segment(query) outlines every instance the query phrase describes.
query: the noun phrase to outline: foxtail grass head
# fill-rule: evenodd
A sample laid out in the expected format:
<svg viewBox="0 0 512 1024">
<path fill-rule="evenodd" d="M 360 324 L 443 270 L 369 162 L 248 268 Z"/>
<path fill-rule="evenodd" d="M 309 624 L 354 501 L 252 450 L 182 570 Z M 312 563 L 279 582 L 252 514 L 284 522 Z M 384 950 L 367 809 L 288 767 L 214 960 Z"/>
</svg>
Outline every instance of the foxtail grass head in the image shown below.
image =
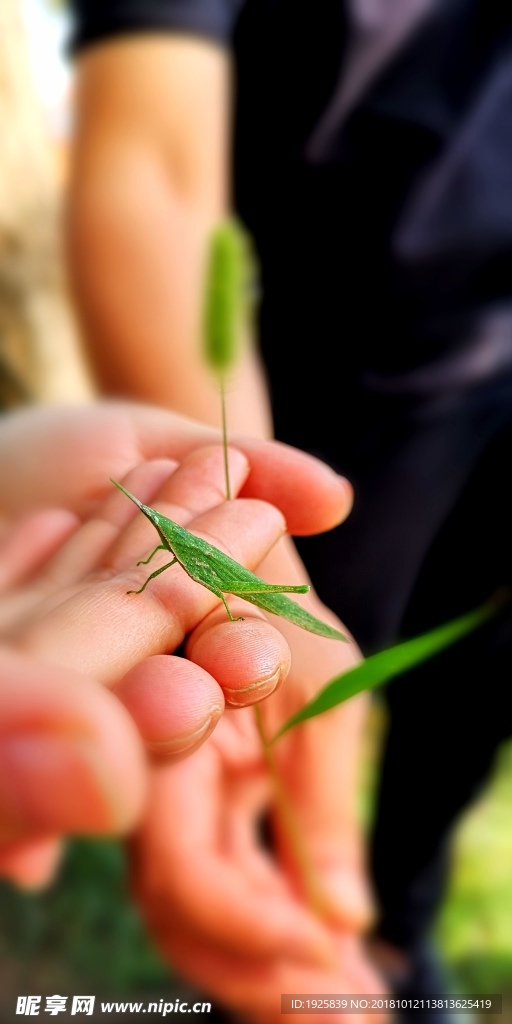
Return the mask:
<svg viewBox="0 0 512 1024">
<path fill-rule="evenodd" d="M 211 234 L 208 251 L 204 303 L 204 353 L 207 364 L 219 376 L 224 377 L 235 367 L 240 355 L 242 343 L 246 335 L 255 293 L 255 259 L 249 236 L 235 219 L 227 219 L 219 224 Z"/>
<path fill-rule="evenodd" d="M 238 222 L 232 219 L 227 219 L 219 224 L 212 232 L 209 242 L 204 298 L 203 351 L 206 363 L 216 376 L 220 390 L 226 490 L 227 499 L 231 498 L 227 449 L 226 380 L 229 373 L 234 370 L 241 354 L 242 346 L 251 332 L 249 321 L 254 299 L 254 282 L 250 288 L 255 276 L 255 263 L 249 238 Z"/>
</svg>

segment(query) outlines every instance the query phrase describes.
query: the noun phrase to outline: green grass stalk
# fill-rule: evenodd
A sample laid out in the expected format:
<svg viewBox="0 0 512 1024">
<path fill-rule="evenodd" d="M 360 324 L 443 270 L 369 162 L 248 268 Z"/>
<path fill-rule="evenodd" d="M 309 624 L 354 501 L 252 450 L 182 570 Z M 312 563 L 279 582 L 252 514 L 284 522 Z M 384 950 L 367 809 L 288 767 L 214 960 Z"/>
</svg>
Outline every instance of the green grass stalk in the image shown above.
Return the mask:
<svg viewBox="0 0 512 1024">
<path fill-rule="evenodd" d="M 325 918 L 327 910 L 327 902 L 316 870 L 303 836 L 275 758 L 274 752 L 267 737 L 260 706 L 255 703 L 254 708 L 255 720 L 270 778 L 276 807 L 292 853 L 305 900 L 310 910 L 321 918 Z"/>
</svg>

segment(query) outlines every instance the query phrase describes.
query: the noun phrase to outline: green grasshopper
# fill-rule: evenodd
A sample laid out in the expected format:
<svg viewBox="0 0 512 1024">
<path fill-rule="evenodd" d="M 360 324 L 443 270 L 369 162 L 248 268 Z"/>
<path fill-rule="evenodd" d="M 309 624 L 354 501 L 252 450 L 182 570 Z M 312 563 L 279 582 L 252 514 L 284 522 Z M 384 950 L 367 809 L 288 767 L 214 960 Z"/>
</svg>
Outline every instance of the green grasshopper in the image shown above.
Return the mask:
<svg viewBox="0 0 512 1024">
<path fill-rule="evenodd" d="M 285 618 L 300 627 L 324 637 L 347 641 L 343 633 L 318 619 L 283 594 L 288 593 L 307 593 L 310 587 L 306 584 L 297 586 L 268 584 L 217 548 L 186 530 L 173 521 L 141 502 L 119 483 L 112 479 L 112 483 L 130 499 L 150 521 L 156 529 L 161 541 L 146 559 L 136 564 L 148 564 L 159 550 L 169 551 L 173 557 L 171 561 L 149 575 L 140 590 L 127 592 L 141 594 L 149 582 L 177 562 L 193 580 L 202 585 L 223 602 L 230 620 L 236 622 L 223 595 L 227 593 L 239 596 L 266 611 Z"/>
</svg>

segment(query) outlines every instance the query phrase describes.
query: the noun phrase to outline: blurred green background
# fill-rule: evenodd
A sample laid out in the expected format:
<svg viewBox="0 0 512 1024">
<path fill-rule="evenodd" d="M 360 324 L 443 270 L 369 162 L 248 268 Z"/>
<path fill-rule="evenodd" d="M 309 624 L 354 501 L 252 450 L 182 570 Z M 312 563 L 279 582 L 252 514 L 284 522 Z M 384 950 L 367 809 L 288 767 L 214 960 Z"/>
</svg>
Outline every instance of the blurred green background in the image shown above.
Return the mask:
<svg viewBox="0 0 512 1024">
<path fill-rule="evenodd" d="M 437 936 L 451 970 L 462 991 L 503 993 L 504 997 L 504 1021 L 512 1019 L 512 744 L 508 742 L 499 752 L 490 784 L 477 802 L 460 822 L 456 837 L 454 863 L 450 888 L 438 923 Z"/>
</svg>

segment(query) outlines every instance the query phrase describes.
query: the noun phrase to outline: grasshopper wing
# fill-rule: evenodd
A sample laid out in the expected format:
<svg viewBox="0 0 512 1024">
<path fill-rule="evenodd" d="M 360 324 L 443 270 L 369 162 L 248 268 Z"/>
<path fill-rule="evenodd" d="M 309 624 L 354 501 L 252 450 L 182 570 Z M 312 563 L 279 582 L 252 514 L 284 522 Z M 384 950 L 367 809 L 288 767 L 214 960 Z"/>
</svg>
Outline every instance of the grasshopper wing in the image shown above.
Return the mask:
<svg viewBox="0 0 512 1024">
<path fill-rule="evenodd" d="M 349 642 L 347 637 L 340 631 L 314 616 L 295 602 L 286 597 L 283 593 L 271 593 L 263 594 L 243 593 L 244 599 L 254 604 L 263 610 L 285 618 L 297 626 L 324 637 Z"/>
</svg>

